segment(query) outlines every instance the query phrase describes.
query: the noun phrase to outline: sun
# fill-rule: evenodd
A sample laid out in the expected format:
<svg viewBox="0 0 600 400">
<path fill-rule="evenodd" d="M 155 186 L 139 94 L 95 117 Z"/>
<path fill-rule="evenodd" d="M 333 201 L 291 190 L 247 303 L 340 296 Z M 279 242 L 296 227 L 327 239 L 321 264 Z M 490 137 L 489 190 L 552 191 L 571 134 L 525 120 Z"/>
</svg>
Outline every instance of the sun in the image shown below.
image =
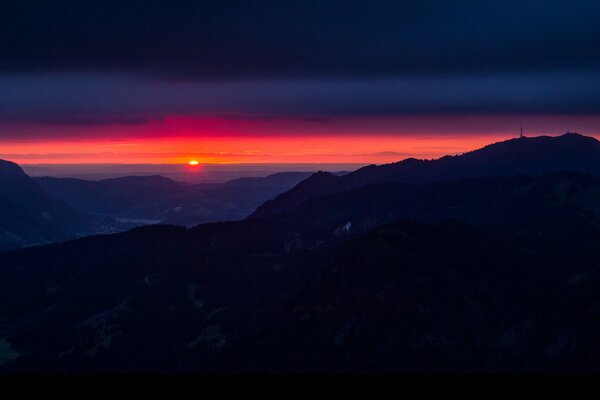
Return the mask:
<svg viewBox="0 0 600 400">
<path fill-rule="evenodd" d="M 188 162 L 188 165 L 193 166 L 198 166 L 199 164 L 199 162 L 195 160 L 192 160 Z"/>
</svg>

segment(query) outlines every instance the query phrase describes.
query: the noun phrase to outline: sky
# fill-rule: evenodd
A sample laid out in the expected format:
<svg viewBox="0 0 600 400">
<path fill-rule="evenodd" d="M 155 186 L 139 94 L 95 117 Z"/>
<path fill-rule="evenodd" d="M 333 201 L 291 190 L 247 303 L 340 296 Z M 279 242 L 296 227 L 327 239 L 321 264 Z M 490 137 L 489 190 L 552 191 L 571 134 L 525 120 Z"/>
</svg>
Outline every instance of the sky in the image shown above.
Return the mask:
<svg viewBox="0 0 600 400">
<path fill-rule="evenodd" d="M 0 4 L 0 157 L 24 164 L 153 164 L 183 164 L 193 159 L 203 164 L 288 163 L 386 163 L 410 157 L 429 158 L 458 153 L 517 136 L 522 122 L 526 135 L 557 135 L 569 131 L 600 137 L 600 2 L 592 1 L 479 1 L 309 1 L 245 2 L 217 1 L 156 2 L 150 1 L 13 2 Z"/>
</svg>

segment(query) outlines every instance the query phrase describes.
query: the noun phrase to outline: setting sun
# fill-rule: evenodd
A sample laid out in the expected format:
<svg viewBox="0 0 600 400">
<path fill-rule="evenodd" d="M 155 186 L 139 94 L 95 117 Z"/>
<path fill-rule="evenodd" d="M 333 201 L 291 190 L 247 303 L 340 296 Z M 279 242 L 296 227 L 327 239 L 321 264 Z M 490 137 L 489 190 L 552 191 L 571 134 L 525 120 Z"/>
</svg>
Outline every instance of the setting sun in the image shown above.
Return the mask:
<svg viewBox="0 0 600 400">
<path fill-rule="evenodd" d="M 199 162 L 195 160 L 191 160 L 193 161 L 189 161 L 188 164 L 188 165 L 193 166 L 198 166 L 199 164 Z"/>
</svg>

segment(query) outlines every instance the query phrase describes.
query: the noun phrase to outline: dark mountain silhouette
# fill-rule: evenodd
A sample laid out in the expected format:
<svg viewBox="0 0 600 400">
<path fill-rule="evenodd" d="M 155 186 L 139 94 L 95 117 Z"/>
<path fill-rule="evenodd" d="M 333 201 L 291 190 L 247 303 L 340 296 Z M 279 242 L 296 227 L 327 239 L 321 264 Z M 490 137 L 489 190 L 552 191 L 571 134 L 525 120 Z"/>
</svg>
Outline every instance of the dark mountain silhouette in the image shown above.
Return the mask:
<svg viewBox="0 0 600 400">
<path fill-rule="evenodd" d="M 600 178 L 573 173 L 562 173 L 537 177 L 494 177 L 417 185 L 394 183 L 375 184 L 311 200 L 300 207 L 269 218 L 200 225 L 192 229 L 159 225 L 0 255 L 0 341 L 3 372 L 440 372 L 599 372 L 600 368 L 598 347 L 600 290 L 600 274 L 597 244 L 600 239 Z"/>
<path fill-rule="evenodd" d="M 66 240 L 93 234 L 114 232 L 128 228 L 133 225 L 122 224 L 109 218 L 95 217 L 75 210 L 46 194 L 18 165 L 8 161 L 0 160 L 0 252 L 22 247 Z"/>
<path fill-rule="evenodd" d="M 369 184 L 388 182 L 423 183 L 450 181 L 459 179 L 492 176 L 506 176 L 518 174 L 538 175 L 562 171 L 572 171 L 593 174 L 600 174 L 600 142 L 593 138 L 573 133 L 568 133 L 557 137 L 546 136 L 514 139 L 489 145 L 481 149 L 455 156 L 447 156 L 433 160 L 408 159 L 395 163 L 378 166 L 373 165 L 365 167 L 346 175 L 338 177 L 324 172 L 320 172 L 301 182 L 294 188 L 265 203 L 252 214 L 251 218 L 267 217 L 298 206 L 311 197 L 349 190 Z"/>
<path fill-rule="evenodd" d="M 161 176 L 131 176 L 95 181 L 91 181 L 80 179 L 43 177 L 33 178 L 45 191 L 67 203 L 73 207 L 86 212 L 105 215 L 113 215 L 119 217 L 127 217 L 129 213 L 137 207 L 164 197 L 175 195 L 183 191 L 186 185 Z"/>
<path fill-rule="evenodd" d="M 80 179 L 43 177 L 34 179 L 44 190 L 75 208 L 84 212 L 136 220 L 151 220 L 187 226 L 192 226 L 202 223 L 229 220 L 237 220 L 245 218 L 266 200 L 288 190 L 312 173 L 291 172 L 274 174 L 266 177 L 256 178 L 242 178 L 219 184 L 198 184 L 192 185 L 181 183 L 159 176 L 134 176 L 96 181 L 88 181 Z"/>
</svg>

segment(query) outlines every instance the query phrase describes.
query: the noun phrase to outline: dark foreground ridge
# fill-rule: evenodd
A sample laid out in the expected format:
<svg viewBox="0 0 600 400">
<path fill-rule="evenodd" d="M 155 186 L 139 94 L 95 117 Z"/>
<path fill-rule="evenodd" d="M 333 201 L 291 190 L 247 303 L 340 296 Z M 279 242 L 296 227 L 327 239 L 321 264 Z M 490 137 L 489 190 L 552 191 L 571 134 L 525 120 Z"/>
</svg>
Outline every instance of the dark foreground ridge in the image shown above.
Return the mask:
<svg viewBox="0 0 600 400">
<path fill-rule="evenodd" d="M 554 372 L 599 372 L 600 354 L 596 341 L 600 330 L 600 264 L 596 245 L 600 240 L 600 179 L 571 172 L 535 177 L 494 177 L 417 185 L 394 183 L 375 184 L 318 198 L 271 218 L 202 225 L 192 229 L 160 225 L 0 255 L 0 372 Z"/>
</svg>

